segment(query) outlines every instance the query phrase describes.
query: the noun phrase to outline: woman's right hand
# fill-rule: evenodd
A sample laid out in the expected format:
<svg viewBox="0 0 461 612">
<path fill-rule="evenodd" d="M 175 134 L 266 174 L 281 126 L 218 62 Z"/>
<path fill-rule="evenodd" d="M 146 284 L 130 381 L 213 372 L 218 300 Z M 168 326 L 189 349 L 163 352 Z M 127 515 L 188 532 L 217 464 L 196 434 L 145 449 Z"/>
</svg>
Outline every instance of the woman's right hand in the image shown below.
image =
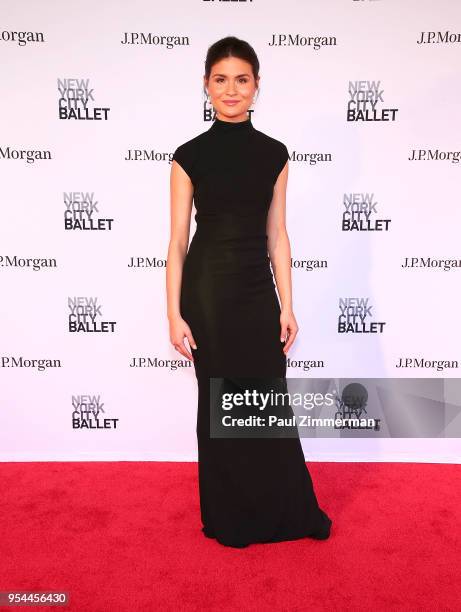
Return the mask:
<svg viewBox="0 0 461 612">
<path fill-rule="evenodd" d="M 191 353 L 187 348 L 184 342 L 184 338 L 187 338 L 190 346 L 195 350 L 197 347 L 190 328 L 186 321 L 182 317 L 178 316 L 169 320 L 170 340 L 175 349 L 188 359 L 194 361 L 193 355 Z"/>
</svg>

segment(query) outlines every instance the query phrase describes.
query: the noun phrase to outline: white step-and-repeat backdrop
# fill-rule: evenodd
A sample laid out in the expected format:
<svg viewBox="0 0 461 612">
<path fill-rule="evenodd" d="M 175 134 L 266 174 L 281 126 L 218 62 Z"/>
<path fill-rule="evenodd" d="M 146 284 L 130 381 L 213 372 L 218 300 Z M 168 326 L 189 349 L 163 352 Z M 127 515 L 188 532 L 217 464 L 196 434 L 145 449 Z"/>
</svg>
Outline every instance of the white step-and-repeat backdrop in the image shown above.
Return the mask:
<svg viewBox="0 0 461 612">
<path fill-rule="evenodd" d="M 165 270 L 169 231 L 169 178 L 174 148 L 210 127 L 211 113 L 201 90 L 207 46 L 229 34 L 246 40 L 255 48 L 261 63 L 261 89 L 252 118 L 254 127 L 286 143 L 290 154 L 287 225 L 291 241 L 294 309 L 301 330 L 289 355 L 288 376 L 316 378 L 432 378 L 447 381 L 460 375 L 461 175 L 461 4 L 456 0 L 431 1 L 277 0 L 232 1 L 176 0 L 45 2 L 3 0 L 0 10 L 1 120 L 0 143 L 1 200 L 0 243 L 0 460 L 196 460 L 196 383 L 193 367 L 170 346 L 166 315 Z M 333 436 L 302 439 L 307 460 L 340 460 L 460 462 L 461 454 L 459 437 L 374 437 L 372 432 L 362 437 Z M 338 325 L 344 312 L 365 314 L 357 319 L 352 315 L 345 330 Z M 90 426 L 80 426 L 89 413 Z"/>
</svg>

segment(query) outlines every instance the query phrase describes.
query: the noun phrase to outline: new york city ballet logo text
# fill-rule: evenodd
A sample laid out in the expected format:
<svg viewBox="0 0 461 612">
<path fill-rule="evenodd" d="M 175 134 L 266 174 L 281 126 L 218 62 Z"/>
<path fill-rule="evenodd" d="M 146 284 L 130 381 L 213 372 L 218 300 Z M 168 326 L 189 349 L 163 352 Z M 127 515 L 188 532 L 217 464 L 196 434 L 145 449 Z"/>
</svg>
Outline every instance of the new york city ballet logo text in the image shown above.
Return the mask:
<svg viewBox="0 0 461 612">
<path fill-rule="evenodd" d="M 68 297 L 68 306 L 70 311 L 68 319 L 68 331 L 80 333 L 110 333 L 115 331 L 116 321 L 106 321 L 102 320 L 102 305 L 98 303 L 98 298 L 94 297 L 90 298 L 86 297 Z"/>
<path fill-rule="evenodd" d="M 385 108 L 383 95 L 384 91 L 381 86 L 381 81 L 362 81 L 349 81 L 348 91 L 349 95 L 349 100 L 347 106 L 347 121 L 368 122 L 395 121 L 398 108 Z"/>
<path fill-rule="evenodd" d="M 373 306 L 370 303 L 370 298 L 347 297 L 339 299 L 339 308 L 340 312 L 338 320 L 338 333 L 353 333 L 358 334 L 383 333 L 385 322 L 368 321 L 373 317 L 372 310 Z"/>
<path fill-rule="evenodd" d="M 105 107 L 99 107 L 95 105 L 94 94 L 94 88 L 90 87 L 89 79 L 64 78 L 60 80 L 58 77 L 57 82 L 59 99 L 58 97 L 59 119 L 66 120 L 74 120 L 93 121 L 108 120 L 108 115 L 111 108 Z"/>
<path fill-rule="evenodd" d="M 72 395 L 72 429 L 98 430 L 103 429 L 116 429 L 119 419 L 106 416 L 105 408 L 100 395 L 91 396 L 89 395 Z"/>
<path fill-rule="evenodd" d="M 99 217 L 99 202 L 95 198 L 94 192 L 66 192 L 63 194 L 65 207 L 64 216 L 64 224 L 65 230 L 94 231 L 101 231 L 112 230 L 113 218 Z"/>
<path fill-rule="evenodd" d="M 374 197 L 374 193 L 352 193 L 343 195 L 342 231 L 357 231 L 362 232 L 367 231 L 389 231 L 389 227 L 391 219 L 378 218 L 378 204 Z"/>
</svg>

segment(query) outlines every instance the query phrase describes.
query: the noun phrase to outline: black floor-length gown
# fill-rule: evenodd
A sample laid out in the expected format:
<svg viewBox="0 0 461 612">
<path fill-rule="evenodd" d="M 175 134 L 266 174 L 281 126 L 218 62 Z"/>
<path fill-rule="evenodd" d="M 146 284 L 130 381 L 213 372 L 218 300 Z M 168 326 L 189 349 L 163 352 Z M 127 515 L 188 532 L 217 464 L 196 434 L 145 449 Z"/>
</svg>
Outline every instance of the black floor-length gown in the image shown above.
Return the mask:
<svg viewBox="0 0 461 612">
<path fill-rule="evenodd" d="M 197 345 L 192 351 L 198 386 L 197 436 L 198 444 L 200 506 L 204 534 L 227 546 L 243 547 L 256 542 L 274 542 L 309 537 L 320 539 L 328 538 L 332 521 L 318 505 L 299 438 L 218 438 L 210 436 L 210 377 L 286 377 L 286 359 L 280 337 L 280 307 L 267 249 L 266 221 L 275 183 L 289 156 L 287 148 L 283 143 L 257 130 L 249 119 L 237 123 L 216 119 L 210 128 L 177 148 L 172 157 L 187 173 L 193 184 L 197 227 L 184 262 L 180 302 L 181 315 L 189 325 Z"/>
</svg>

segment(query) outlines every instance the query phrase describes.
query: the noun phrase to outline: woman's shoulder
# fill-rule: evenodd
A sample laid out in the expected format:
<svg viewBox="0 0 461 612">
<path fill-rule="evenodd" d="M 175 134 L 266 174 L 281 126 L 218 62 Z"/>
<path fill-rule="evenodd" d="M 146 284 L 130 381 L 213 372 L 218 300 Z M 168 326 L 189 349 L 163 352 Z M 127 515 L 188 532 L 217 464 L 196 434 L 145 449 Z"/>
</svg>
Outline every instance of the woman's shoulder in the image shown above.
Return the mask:
<svg viewBox="0 0 461 612">
<path fill-rule="evenodd" d="M 207 132 L 205 131 L 178 145 L 173 153 L 172 160 L 176 161 L 185 171 L 189 176 L 192 182 L 195 183 L 195 173 L 200 146 L 206 136 Z"/>
<path fill-rule="evenodd" d="M 183 142 L 177 146 L 176 150 L 186 151 L 191 152 L 197 149 L 200 145 L 206 138 L 208 133 L 208 129 L 202 132 Z"/>
<path fill-rule="evenodd" d="M 277 153 L 284 155 L 285 153 L 288 154 L 288 148 L 284 142 L 266 133 L 256 129 L 254 129 L 262 143 L 264 145 L 271 149 Z"/>
<path fill-rule="evenodd" d="M 255 130 L 256 133 L 260 141 L 265 156 L 273 160 L 275 166 L 276 174 L 277 176 L 284 167 L 290 156 L 286 144 L 282 141 L 259 130 Z"/>
</svg>

